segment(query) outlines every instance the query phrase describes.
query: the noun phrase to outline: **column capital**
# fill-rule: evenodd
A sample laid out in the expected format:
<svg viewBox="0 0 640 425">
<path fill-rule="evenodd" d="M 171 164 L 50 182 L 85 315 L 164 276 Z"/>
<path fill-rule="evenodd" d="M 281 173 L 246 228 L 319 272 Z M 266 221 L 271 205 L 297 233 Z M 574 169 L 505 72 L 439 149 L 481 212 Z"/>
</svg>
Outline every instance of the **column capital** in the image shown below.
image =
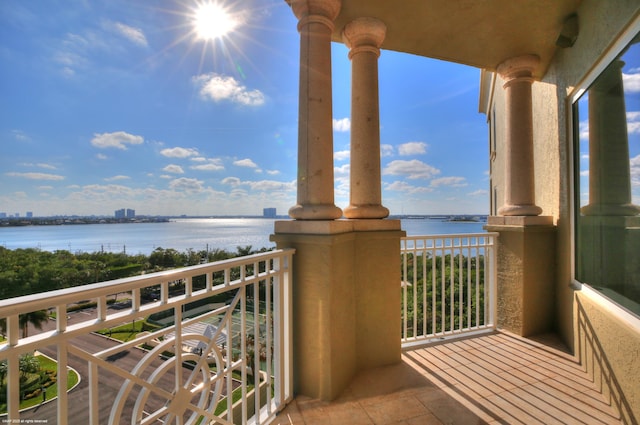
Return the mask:
<svg viewBox="0 0 640 425">
<path fill-rule="evenodd" d="M 505 81 L 505 86 L 515 80 L 534 82 L 533 74 L 540 62 L 540 58 L 536 55 L 523 55 L 508 59 L 501 63 L 497 68 L 498 73 Z"/>
<path fill-rule="evenodd" d="M 300 20 L 302 20 L 310 16 L 320 16 L 326 18 L 330 21 L 333 22 L 340 12 L 341 6 L 341 0 L 285 0 L 291 7 L 295 16 Z"/>
<path fill-rule="evenodd" d="M 350 57 L 362 49 L 366 51 L 370 51 L 379 55 L 379 50 L 386 35 L 386 25 L 378 19 L 369 17 L 364 17 L 353 20 L 344 27 L 342 34 L 343 41 L 351 50 L 349 54 Z"/>
</svg>

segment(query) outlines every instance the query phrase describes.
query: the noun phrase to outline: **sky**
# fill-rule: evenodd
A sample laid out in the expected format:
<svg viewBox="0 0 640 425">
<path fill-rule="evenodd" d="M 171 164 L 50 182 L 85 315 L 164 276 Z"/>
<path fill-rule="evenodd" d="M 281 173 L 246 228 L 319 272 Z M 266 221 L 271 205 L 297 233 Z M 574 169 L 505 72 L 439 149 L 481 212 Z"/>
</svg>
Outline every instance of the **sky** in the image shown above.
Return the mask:
<svg viewBox="0 0 640 425">
<path fill-rule="evenodd" d="M 202 0 L 2 0 L 0 10 L 0 212 L 24 216 L 28 210 L 36 216 L 67 215 L 112 215 L 117 208 L 132 208 L 139 215 L 261 215 L 263 208 L 274 207 L 283 216 L 296 202 L 299 33 L 296 19 L 284 0 L 240 0 L 220 4 L 228 17 L 215 25 L 203 26 L 202 10 L 215 11 Z M 382 203 L 394 214 L 487 214 L 489 207 L 488 146 L 486 117 L 478 111 L 479 69 L 383 50 L 379 60 L 382 188 Z M 332 43 L 335 201 L 341 209 L 349 205 L 350 64 L 344 44 Z"/>
</svg>

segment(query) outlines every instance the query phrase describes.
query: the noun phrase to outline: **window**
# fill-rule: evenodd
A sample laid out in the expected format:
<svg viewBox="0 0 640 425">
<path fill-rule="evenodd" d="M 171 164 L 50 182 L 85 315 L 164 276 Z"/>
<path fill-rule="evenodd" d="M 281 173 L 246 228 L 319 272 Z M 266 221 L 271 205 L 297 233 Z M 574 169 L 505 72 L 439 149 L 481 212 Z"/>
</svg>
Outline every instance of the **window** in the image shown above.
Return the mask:
<svg viewBox="0 0 640 425">
<path fill-rule="evenodd" d="M 573 110 L 575 178 L 575 278 L 580 282 L 589 285 L 636 315 L 640 315 L 640 32 L 614 59 L 599 69 L 584 93 L 573 102 Z"/>
</svg>

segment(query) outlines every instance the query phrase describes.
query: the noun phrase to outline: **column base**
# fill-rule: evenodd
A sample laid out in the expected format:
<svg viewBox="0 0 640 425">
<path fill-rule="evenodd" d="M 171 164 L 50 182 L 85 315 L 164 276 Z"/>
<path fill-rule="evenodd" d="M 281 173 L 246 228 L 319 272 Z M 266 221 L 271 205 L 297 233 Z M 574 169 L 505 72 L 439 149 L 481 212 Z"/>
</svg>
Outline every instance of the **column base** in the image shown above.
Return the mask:
<svg viewBox="0 0 640 425">
<path fill-rule="evenodd" d="M 521 336 L 531 336 L 553 330 L 555 314 L 554 308 L 555 290 L 555 227 L 551 216 L 537 216 L 535 217 L 489 217 L 485 230 L 499 233 L 497 240 L 498 249 L 497 266 L 497 326 Z"/>
<path fill-rule="evenodd" d="M 275 234 L 270 237 L 281 248 L 294 248 L 293 267 L 293 346 L 294 390 L 296 394 L 325 400 L 338 398 L 359 370 L 397 363 L 401 360 L 401 319 L 398 309 L 400 302 L 400 238 L 405 235 L 400 229 L 400 220 L 357 220 L 303 221 L 276 221 Z"/>
<path fill-rule="evenodd" d="M 585 206 L 580 209 L 581 213 L 587 216 L 634 216 L 640 214 L 640 206 L 629 203 L 627 204 L 590 204 Z"/>
<path fill-rule="evenodd" d="M 344 211 L 344 217 L 351 219 L 381 219 L 385 218 L 389 216 L 389 210 L 385 207 L 381 205 L 349 205 Z"/>
<path fill-rule="evenodd" d="M 297 204 L 289 209 L 289 216 L 294 219 L 301 220 L 334 220 L 342 217 L 342 210 L 338 207 L 332 204 Z"/>
<path fill-rule="evenodd" d="M 538 206 L 531 204 L 526 205 L 504 205 L 498 209 L 498 214 L 504 216 L 538 216 L 542 213 L 542 209 Z"/>
</svg>

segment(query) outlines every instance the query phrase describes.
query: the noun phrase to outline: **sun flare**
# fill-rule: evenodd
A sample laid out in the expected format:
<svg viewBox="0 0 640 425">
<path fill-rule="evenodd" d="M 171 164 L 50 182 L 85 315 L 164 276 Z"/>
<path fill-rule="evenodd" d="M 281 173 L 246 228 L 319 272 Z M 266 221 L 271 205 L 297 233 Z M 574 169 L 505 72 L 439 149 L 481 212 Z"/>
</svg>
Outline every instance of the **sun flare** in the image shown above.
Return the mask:
<svg viewBox="0 0 640 425">
<path fill-rule="evenodd" d="M 212 40 L 223 37 L 235 29 L 239 23 L 225 8 L 218 4 L 209 2 L 199 6 L 194 15 L 194 30 L 197 38 L 205 40 Z"/>
</svg>

